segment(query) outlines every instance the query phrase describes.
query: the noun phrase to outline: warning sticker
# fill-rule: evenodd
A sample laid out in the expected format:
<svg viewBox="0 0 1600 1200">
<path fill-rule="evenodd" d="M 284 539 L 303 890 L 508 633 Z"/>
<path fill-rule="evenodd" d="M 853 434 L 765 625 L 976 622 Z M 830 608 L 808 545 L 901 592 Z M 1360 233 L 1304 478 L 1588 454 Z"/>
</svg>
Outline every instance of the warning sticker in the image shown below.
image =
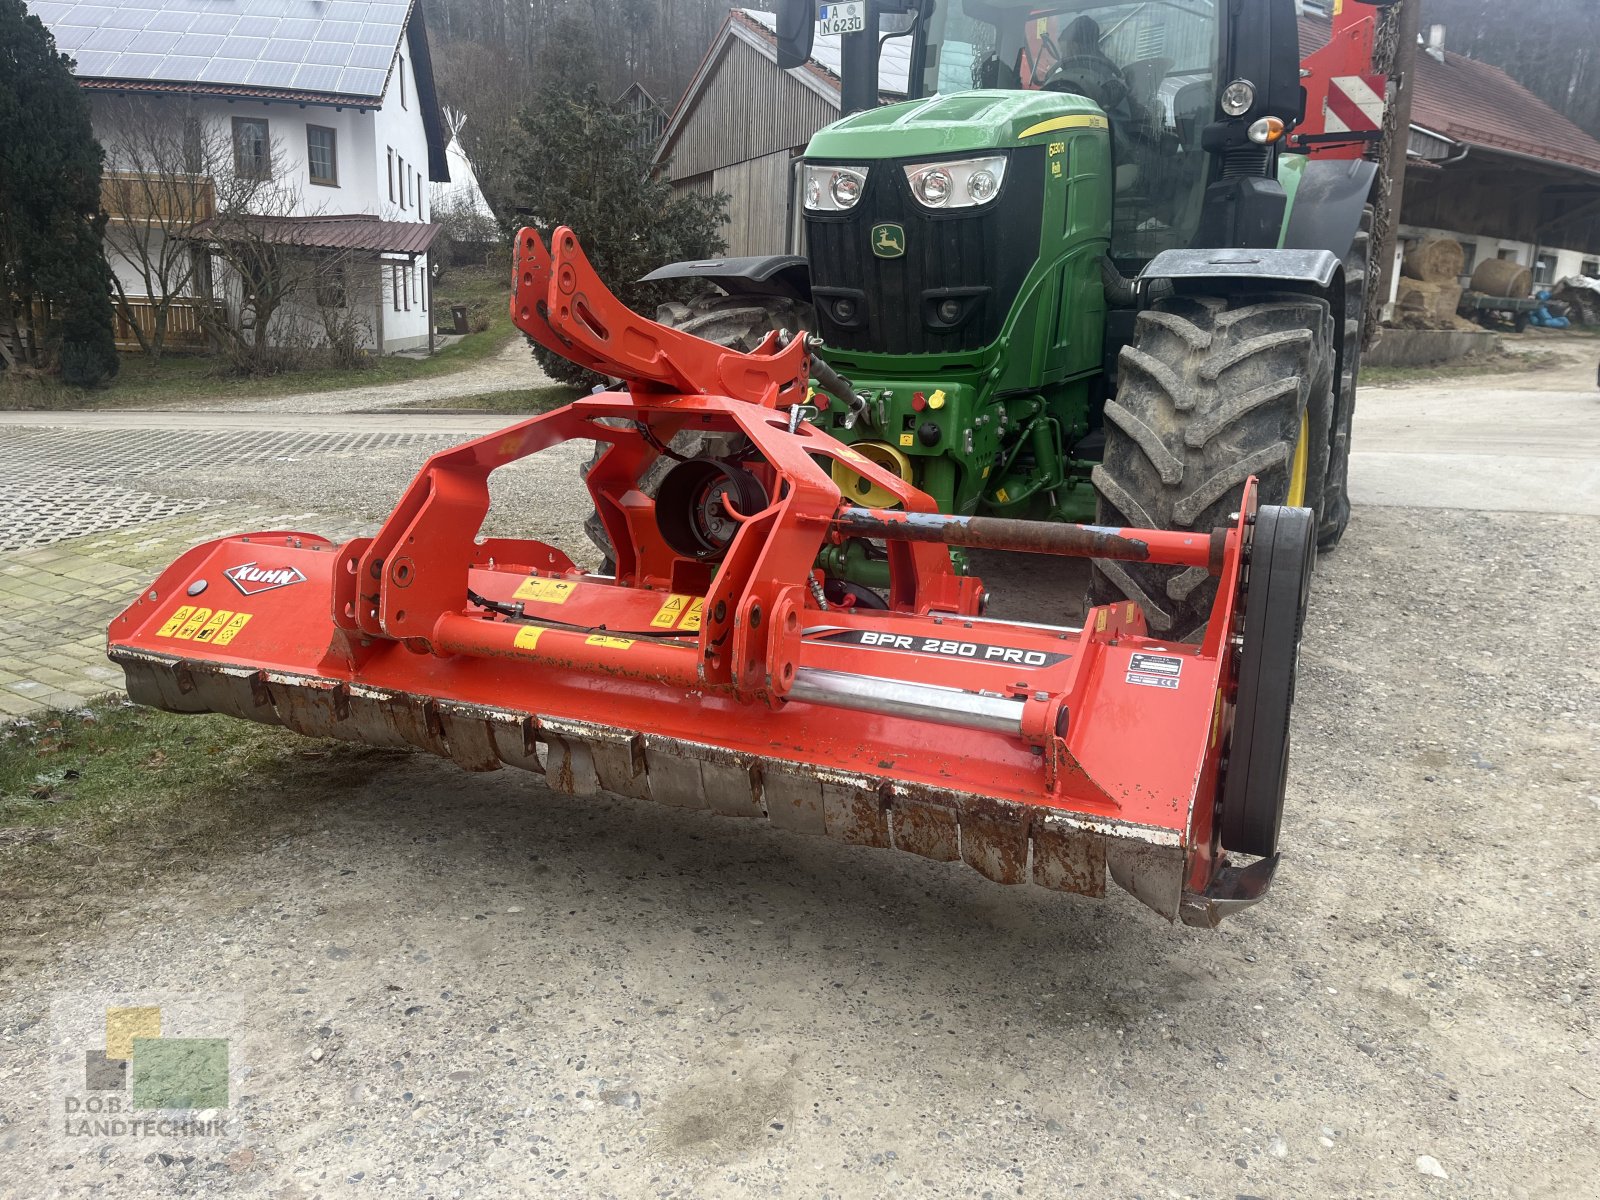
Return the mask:
<svg viewBox="0 0 1600 1200">
<path fill-rule="evenodd" d="M 624 650 L 634 645 L 633 640 L 600 634 L 594 634 L 586 637 L 586 644 L 596 646 L 614 649 Z"/>
<path fill-rule="evenodd" d="M 702 626 L 704 598 L 695 597 L 678 626 L 679 630 L 698 632 Z"/>
<path fill-rule="evenodd" d="M 893 651 L 1009 665 L 1032 669 L 1046 668 L 1067 660 L 1068 654 L 994 644 L 861 629 L 839 629 L 808 636 L 807 640 Z"/>
<path fill-rule="evenodd" d="M 231 642 L 252 618 L 252 614 L 244 613 L 234 613 L 226 624 L 222 626 L 212 639 L 213 645 L 227 645 Z"/>
<path fill-rule="evenodd" d="M 1125 679 L 1126 683 L 1170 689 L 1178 689 L 1184 659 L 1178 656 L 1143 653 L 1135 653 L 1131 657 Z"/>
<path fill-rule="evenodd" d="M 545 629 L 540 626 L 521 626 L 514 637 L 514 644 L 515 648 L 531 650 L 536 648 L 538 641 Z"/>
<path fill-rule="evenodd" d="M 688 609 L 693 598 L 687 594 L 669 594 L 649 623 L 656 628 L 672 628 Z"/>
<path fill-rule="evenodd" d="M 563 603 L 568 599 L 577 586 L 576 581 L 535 577 L 528 577 L 517 589 L 514 594 L 515 599 L 558 604 Z"/>
<path fill-rule="evenodd" d="M 157 631 L 157 636 L 223 645 L 229 644 L 252 618 L 252 614 L 185 605 L 177 608 Z"/>
</svg>

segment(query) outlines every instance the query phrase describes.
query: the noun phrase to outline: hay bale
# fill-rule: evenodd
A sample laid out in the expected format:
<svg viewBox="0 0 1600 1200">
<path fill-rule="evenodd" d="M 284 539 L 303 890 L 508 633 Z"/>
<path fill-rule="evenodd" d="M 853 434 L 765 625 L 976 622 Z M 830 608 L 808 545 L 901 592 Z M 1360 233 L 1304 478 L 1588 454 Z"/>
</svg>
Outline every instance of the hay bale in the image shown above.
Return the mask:
<svg viewBox="0 0 1600 1200">
<path fill-rule="evenodd" d="M 1527 298 L 1531 291 L 1531 270 L 1514 262 L 1497 258 L 1485 260 L 1477 265 L 1472 275 L 1471 286 L 1472 290 L 1491 296 L 1514 298 Z"/>
<path fill-rule="evenodd" d="M 1410 327 L 1441 328 L 1454 328 L 1453 322 L 1463 290 L 1459 284 L 1416 280 L 1411 278 L 1401 278 L 1396 304 L 1398 309 L 1415 317 Z"/>
<path fill-rule="evenodd" d="M 1464 272 L 1465 254 L 1462 245 L 1454 239 L 1435 238 L 1425 240 L 1408 249 L 1403 259 L 1403 274 L 1413 279 L 1430 282 L 1455 283 Z"/>
</svg>

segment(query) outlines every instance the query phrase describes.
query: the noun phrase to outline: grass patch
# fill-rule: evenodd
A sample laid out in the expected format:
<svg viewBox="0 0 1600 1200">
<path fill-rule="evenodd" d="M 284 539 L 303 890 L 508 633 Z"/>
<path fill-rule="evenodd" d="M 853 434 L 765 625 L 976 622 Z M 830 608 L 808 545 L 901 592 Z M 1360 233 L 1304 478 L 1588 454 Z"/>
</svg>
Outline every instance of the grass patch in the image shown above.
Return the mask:
<svg viewBox="0 0 1600 1200">
<path fill-rule="evenodd" d="M 434 397 L 408 403 L 403 406 L 370 411 L 385 413 L 409 413 L 419 411 L 441 411 L 457 413 L 518 415 L 529 416 L 545 413 L 568 403 L 582 395 L 581 389 L 563 385 L 546 385 L 529 388 L 460 397 Z"/>
<path fill-rule="evenodd" d="M 226 374 L 218 357 L 172 353 L 155 364 L 137 352 L 121 354 L 119 375 L 105 388 L 88 391 L 65 386 L 55 377 L 0 371 L 0 410 L 107 409 L 206 399 L 246 399 L 420 380 L 455 372 L 497 354 L 516 334 L 509 315 L 509 280 L 505 272 L 482 268 L 456 268 L 440 284 L 430 316 L 439 323 L 454 304 L 466 304 L 474 332 L 428 359 L 382 356 L 356 368 L 309 368 L 267 376 L 241 377 Z"/>
<path fill-rule="evenodd" d="M 1563 357 L 1557 354 L 1500 350 L 1492 354 L 1475 356 L 1449 363 L 1415 366 L 1362 365 L 1360 377 L 1361 386 L 1395 386 L 1408 383 L 1553 369 L 1566 365 Z"/>
<path fill-rule="evenodd" d="M 10 963 L 62 925 L 82 926 L 156 875 L 212 862 L 239 844 L 293 823 L 332 791 L 369 779 L 379 763 L 405 756 L 402 752 L 303 738 L 282 729 L 218 716 L 180 716 L 137 706 L 119 697 L 98 700 L 85 709 L 50 713 L 0 726 L 0 963 Z"/>
</svg>

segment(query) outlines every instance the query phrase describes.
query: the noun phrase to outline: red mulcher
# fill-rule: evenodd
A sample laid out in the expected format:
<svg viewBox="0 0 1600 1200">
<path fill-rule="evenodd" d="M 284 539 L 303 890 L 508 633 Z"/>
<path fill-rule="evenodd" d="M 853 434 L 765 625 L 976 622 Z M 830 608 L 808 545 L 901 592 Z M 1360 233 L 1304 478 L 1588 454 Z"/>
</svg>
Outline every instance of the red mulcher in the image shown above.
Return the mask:
<svg viewBox="0 0 1600 1200">
<path fill-rule="evenodd" d="M 970 865 L 991 879 L 1101 896 L 1107 875 L 1161 915 L 1206 927 L 1264 894 L 1276 865 L 1296 656 L 1313 554 L 1308 511 L 1255 505 L 1253 480 L 1235 524 L 1207 535 L 939 515 L 927 496 L 804 420 L 812 369 L 804 339 L 773 335 L 750 355 L 724 349 L 634 315 L 601 284 L 570 230 L 557 230 L 549 252 L 531 229 L 518 234 L 514 320 L 531 338 L 625 384 L 432 456 L 376 535 L 337 545 L 313 534 L 278 531 L 219 539 L 187 551 L 110 626 L 109 647 L 136 701 L 176 712 L 217 712 L 321 736 L 429 750 L 474 771 L 523 766 L 566 794 L 612 793 L 771 821 L 781 827 Z M 1131 602 L 1091 608 L 1081 629 L 988 619 L 982 582 L 953 569 L 948 546 L 1179 564 L 1218 576 L 1217 599 L 1200 645 L 1154 640 Z M 585 573 L 559 549 L 536 540 L 480 538 L 491 471 L 572 438 L 608 444 L 586 479 L 615 554 L 615 576 Z M 884 596 L 856 589 L 830 602 L 815 564 L 822 549 L 853 539 L 888 557 L 890 585 Z M 724 434 L 731 453 L 676 461 L 652 500 L 637 483 L 682 431 Z M 831 481 L 838 460 L 896 499 L 890 508 L 858 508 Z"/>
</svg>

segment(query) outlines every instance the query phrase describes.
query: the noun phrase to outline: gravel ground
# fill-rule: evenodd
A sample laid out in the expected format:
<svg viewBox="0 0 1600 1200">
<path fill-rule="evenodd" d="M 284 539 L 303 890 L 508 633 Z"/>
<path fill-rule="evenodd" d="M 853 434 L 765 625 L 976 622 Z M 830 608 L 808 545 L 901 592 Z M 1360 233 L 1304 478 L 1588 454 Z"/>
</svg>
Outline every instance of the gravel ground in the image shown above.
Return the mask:
<svg viewBox="0 0 1600 1200">
<path fill-rule="evenodd" d="M 469 775 L 423 756 L 393 755 L 354 778 L 331 769 L 316 814 L 246 831 L 204 871 L 169 871 L 112 900 L 104 919 L 29 942 L 0 917 L 0 954 L 19 964 L 0 984 L 0 1196 L 662 1196 L 1513 1197 L 1546 1200 L 1592 1195 L 1600 1158 L 1595 979 L 1600 789 L 1593 544 L 1600 517 L 1366 505 L 1342 548 L 1320 565 L 1302 663 L 1281 871 L 1269 899 L 1210 934 L 1167 925 L 1117 891 L 1101 901 L 994 885 L 968 870 L 641 802 L 560 797 L 521 772 Z M 67 1140 L 49 1082 L 51 1005 L 77 997 L 185 994 L 227 1032 L 235 1077 L 229 1136 L 161 1148 Z M 381 519 L 422 450 L 363 454 L 358 472 L 317 460 L 192 466 L 162 489 Z M 579 445 L 498 477 L 491 531 L 522 531 L 577 546 Z M 1060 618 L 1082 596 L 1082 574 L 1031 558 L 985 572 L 1006 611 Z M 1395 490 L 1420 439 L 1399 428 L 1461 386 L 1370 394 L 1393 419 L 1361 465 L 1371 489 Z M 1523 408 L 1573 414 L 1527 454 L 1526 484 L 1596 403 L 1574 380 L 1570 392 L 1522 396 Z M 1461 444 L 1450 462 L 1459 474 L 1495 450 Z M 1488 404 L 1459 409 L 1460 421 L 1505 419 Z M 1435 485 L 1413 466 L 1419 497 Z"/>
<path fill-rule="evenodd" d="M 1120 893 L 1101 901 L 993 886 L 967 870 L 639 803 L 561 798 L 521 773 L 470 776 L 421 757 L 397 757 L 362 781 L 330 788 L 318 817 L 262 844 L 245 840 L 207 873 L 156 880 L 98 928 L 67 937 L 0 1005 L 0 1191 L 17 1196 L 114 1194 L 696 1196 L 1580 1196 L 1596 1172 L 1594 815 L 1599 804 L 1589 519 L 1363 509 L 1351 541 L 1319 571 L 1296 721 L 1284 868 L 1269 900 L 1212 935 L 1167 926 Z M 248 1079 L 234 1105 L 242 1139 L 161 1158 L 124 1147 L 89 1156 L 45 1129 L 45 1013 L 52 998 L 111 988 L 225 995 Z M 1075 580 L 1033 572 L 1010 582 L 1042 596 L 1072 592 Z M 1448 1178 L 1421 1174 L 1418 1156 L 1434 1159 Z"/>
</svg>

